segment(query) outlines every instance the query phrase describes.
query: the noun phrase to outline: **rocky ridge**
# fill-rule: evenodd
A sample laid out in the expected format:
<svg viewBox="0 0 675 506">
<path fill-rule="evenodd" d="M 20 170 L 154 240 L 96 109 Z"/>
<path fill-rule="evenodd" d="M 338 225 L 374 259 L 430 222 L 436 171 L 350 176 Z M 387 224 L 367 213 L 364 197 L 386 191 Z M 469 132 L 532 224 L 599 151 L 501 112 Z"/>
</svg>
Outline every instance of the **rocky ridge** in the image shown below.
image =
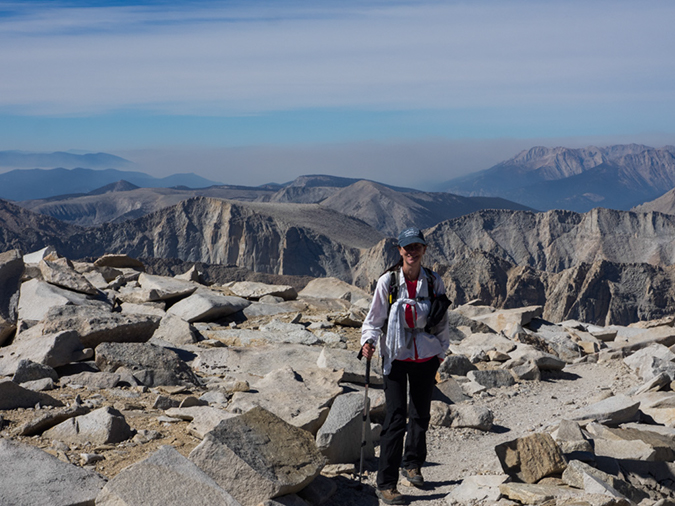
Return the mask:
<svg viewBox="0 0 675 506">
<path fill-rule="evenodd" d="M 657 197 L 672 189 L 675 184 L 675 148 L 668 146 L 658 149 L 636 144 L 601 147 L 593 146 L 581 149 L 533 147 L 489 169 L 449 181 L 443 185 L 443 190 L 465 195 L 499 196 L 540 210 L 563 209 L 585 212 L 597 206 L 624 210 Z"/>
<path fill-rule="evenodd" d="M 576 318 L 598 324 L 624 324 L 663 316 L 674 298 L 672 265 L 675 260 L 675 223 L 671 215 L 597 209 L 585 214 L 562 211 L 539 213 L 500 210 L 482 211 L 444 222 L 424 231 L 429 242 L 427 264 L 443 274 L 456 307 L 477 297 L 500 308 L 535 304 L 544 305 L 546 317 L 554 321 Z M 71 258 L 95 257 L 107 251 L 147 258 L 170 258 L 211 265 L 224 264 L 268 275 L 333 276 L 369 290 L 382 271 L 397 260 L 396 244 L 363 223 L 317 205 L 230 202 L 199 197 L 133 221 L 88 229 L 64 225 L 55 220 L 31 214 L 6 203 L 4 234 L 7 244 L 25 249 L 51 244 Z M 216 272 L 211 266 L 204 273 Z M 152 259 L 152 265 L 162 264 Z"/>
<path fill-rule="evenodd" d="M 173 277 L 144 274 L 142 264 L 126 256 L 106 255 L 93 262 L 70 262 L 53 254 L 28 256 L 26 265 L 10 254 L 1 267 L 16 274 L 2 289 L 11 294 L 2 298 L 10 329 L 0 350 L 0 437 L 0 498 L 17 506 L 39 503 L 49 496 L 52 504 L 164 504 L 291 505 L 374 505 L 374 459 L 369 459 L 363 488 L 354 479 L 361 447 L 364 367 L 355 357 L 361 323 L 368 306 L 368 295 L 338 280 L 318 279 L 299 293 L 291 287 L 238 282 L 207 286 L 200 283 L 197 270 Z M 554 324 L 542 319 L 542 306 L 498 310 L 474 301 L 449 312 L 454 342 L 439 372 L 429 436 L 429 466 L 423 469 L 429 485 L 421 490 L 402 485 L 412 504 L 445 505 L 487 503 L 514 506 L 521 504 L 655 505 L 675 501 L 672 393 L 675 370 L 673 317 L 628 326 L 600 327 L 572 320 Z M 379 366 L 375 361 L 369 398 L 370 429 L 366 442 L 367 455 L 377 456 L 377 438 L 384 407 Z M 93 295 L 82 291 L 82 276 L 97 290 Z M 331 298 L 315 298 L 316 293 L 331 293 Z"/>
</svg>

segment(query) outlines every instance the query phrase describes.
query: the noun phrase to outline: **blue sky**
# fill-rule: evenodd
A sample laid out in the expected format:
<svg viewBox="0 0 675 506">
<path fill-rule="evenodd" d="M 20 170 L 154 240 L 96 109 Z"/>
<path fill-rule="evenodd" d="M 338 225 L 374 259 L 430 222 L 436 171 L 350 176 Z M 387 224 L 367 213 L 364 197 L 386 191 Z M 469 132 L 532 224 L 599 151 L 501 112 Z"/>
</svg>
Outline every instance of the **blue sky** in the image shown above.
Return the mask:
<svg viewBox="0 0 675 506">
<path fill-rule="evenodd" d="M 137 162 L 140 168 L 155 175 L 190 171 L 224 183 L 249 184 L 286 181 L 305 173 L 327 173 L 369 178 L 400 185 L 421 187 L 489 166 L 534 145 L 577 146 L 638 142 L 654 145 L 675 144 L 675 3 L 668 1 L 525 1 L 340 1 L 82 2 L 48 1 L 0 2 L 0 148 L 32 151 L 79 150 L 114 153 Z"/>
</svg>

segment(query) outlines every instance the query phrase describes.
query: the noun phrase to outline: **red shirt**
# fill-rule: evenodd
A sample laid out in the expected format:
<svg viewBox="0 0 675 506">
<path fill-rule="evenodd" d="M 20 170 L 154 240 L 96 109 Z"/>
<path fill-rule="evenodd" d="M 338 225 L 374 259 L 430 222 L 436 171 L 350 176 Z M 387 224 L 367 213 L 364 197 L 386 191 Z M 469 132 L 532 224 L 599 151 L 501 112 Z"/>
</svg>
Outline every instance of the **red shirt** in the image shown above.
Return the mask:
<svg viewBox="0 0 675 506">
<path fill-rule="evenodd" d="M 416 328 L 416 321 L 417 317 L 416 312 L 416 306 L 406 304 L 405 309 L 405 317 L 408 327 L 412 329 Z M 408 298 L 415 299 L 416 293 L 417 280 L 410 281 L 405 279 L 408 293 Z M 419 363 L 427 361 L 434 357 L 430 357 L 421 359 L 417 359 L 417 352 L 416 343 L 413 336 L 413 344 L 415 348 L 415 359 L 405 359 L 404 361 L 416 362 Z"/>
</svg>

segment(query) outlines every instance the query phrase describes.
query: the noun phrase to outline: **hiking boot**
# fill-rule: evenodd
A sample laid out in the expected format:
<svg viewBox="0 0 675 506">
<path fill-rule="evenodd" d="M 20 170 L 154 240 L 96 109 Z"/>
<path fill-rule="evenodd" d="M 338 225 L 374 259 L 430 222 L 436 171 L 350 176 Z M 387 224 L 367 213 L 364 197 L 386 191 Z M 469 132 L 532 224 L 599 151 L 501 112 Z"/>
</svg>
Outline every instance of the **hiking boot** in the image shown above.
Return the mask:
<svg viewBox="0 0 675 506">
<path fill-rule="evenodd" d="M 401 473 L 404 478 L 413 486 L 418 487 L 422 487 L 424 484 L 424 479 L 421 473 L 419 468 L 415 467 L 408 469 L 402 469 Z"/>
<path fill-rule="evenodd" d="M 407 503 L 404 496 L 398 492 L 397 488 L 392 488 L 394 489 L 384 490 L 376 489 L 376 496 L 386 504 L 393 505 L 403 505 Z"/>
</svg>

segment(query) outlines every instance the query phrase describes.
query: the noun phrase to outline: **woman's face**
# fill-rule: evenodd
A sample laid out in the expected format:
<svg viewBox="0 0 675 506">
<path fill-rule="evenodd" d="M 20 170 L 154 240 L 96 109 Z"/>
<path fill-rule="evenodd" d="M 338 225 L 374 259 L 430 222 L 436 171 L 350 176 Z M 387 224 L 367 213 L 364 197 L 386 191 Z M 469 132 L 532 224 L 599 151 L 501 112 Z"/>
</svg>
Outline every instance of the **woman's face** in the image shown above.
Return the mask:
<svg viewBox="0 0 675 506">
<path fill-rule="evenodd" d="M 399 246 L 399 252 L 403 260 L 404 264 L 412 267 L 421 264 L 422 259 L 424 254 L 426 250 L 426 246 L 419 243 L 415 243 L 402 247 Z"/>
</svg>

